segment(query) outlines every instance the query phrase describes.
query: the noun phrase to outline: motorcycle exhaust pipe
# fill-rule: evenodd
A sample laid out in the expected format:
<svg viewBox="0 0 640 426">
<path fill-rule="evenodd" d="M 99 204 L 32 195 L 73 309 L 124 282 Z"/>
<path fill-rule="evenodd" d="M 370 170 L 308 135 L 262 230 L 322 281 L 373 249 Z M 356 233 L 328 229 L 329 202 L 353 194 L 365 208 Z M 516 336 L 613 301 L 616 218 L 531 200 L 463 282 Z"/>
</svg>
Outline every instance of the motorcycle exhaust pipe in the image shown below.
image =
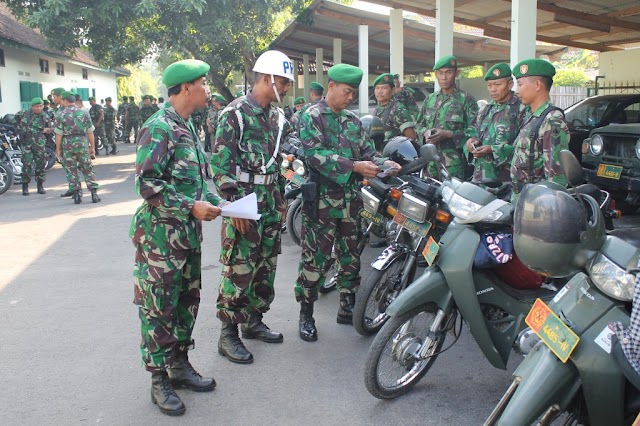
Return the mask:
<svg viewBox="0 0 640 426">
<path fill-rule="evenodd" d="M 489 416 L 485 422 L 483 426 L 490 426 L 494 425 L 501 415 L 517 389 L 521 381 L 520 377 L 516 376 L 514 380 L 509 387 L 503 396 Z"/>
</svg>

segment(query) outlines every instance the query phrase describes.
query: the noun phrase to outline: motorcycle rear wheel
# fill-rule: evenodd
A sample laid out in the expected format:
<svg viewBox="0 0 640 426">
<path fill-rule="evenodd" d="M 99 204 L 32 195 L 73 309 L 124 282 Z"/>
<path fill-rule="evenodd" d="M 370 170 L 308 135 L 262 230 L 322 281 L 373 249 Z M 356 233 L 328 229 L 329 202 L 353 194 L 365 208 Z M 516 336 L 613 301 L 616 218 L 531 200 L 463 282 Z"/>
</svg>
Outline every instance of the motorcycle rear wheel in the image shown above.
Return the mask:
<svg viewBox="0 0 640 426">
<path fill-rule="evenodd" d="M 302 198 L 297 198 L 289 205 L 287 213 L 287 218 L 286 223 L 288 232 L 292 240 L 296 245 L 301 246 L 302 222 Z"/>
<path fill-rule="evenodd" d="M 56 162 L 56 157 L 55 150 L 48 146 L 45 147 L 46 161 L 45 170 L 47 170 L 51 169 Z"/>
<path fill-rule="evenodd" d="M 398 317 L 390 318 L 376 336 L 369 350 L 365 366 L 365 384 L 368 391 L 378 399 L 392 399 L 404 394 L 414 387 L 430 369 L 445 341 L 446 333 L 442 331 L 430 336 L 430 328 L 435 318 L 437 308 L 432 302 L 420 306 Z M 427 358 L 422 359 L 416 358 L 413 354 L 418 353 L 428 336 L 433 339 Z M 409 327 L 405 334 L 400 334 L 402 326 L 409 322 Z"/>
<path fill-rule="evenodd" d="M 4 193 L 13 185 L 14 181 L 14 174 L 12 169 L 10 165 L 6 164 L 7 163 L 0 162 L 0 194 Z"/>
</svg>

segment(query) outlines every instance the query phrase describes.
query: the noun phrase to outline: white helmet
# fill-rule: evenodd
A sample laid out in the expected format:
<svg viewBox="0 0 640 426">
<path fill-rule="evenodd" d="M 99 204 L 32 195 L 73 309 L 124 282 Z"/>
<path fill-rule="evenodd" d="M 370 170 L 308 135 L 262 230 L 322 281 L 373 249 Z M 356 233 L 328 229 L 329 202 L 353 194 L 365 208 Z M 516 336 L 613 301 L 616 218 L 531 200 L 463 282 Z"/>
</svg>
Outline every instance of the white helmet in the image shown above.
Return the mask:
<svg viewBox="0 0 640 426">
<path fill-rule="evenodd" d="M 293 63 L 289 57 L 280 51 L 272 50 L 263 53 L 258 57 L 252 71 L 268 75 L 275 75 L 287 78 L 292 81 L 294 80 L 293 69 Z"/>
</svg>

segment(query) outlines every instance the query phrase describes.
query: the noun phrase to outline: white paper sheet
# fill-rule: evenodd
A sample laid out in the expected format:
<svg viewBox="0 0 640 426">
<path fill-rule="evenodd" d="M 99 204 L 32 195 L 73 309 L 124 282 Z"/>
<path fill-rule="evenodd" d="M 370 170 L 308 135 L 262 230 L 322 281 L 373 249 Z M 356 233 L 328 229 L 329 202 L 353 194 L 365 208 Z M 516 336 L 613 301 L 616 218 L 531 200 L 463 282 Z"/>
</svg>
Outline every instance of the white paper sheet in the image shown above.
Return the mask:
<svg viewBox="0 0 640 426">
<path fill-rule="evenodd" d="M 244 197 L 231 203 L 225 205 L 221 208 L 222 216 L 236 218 L 254 220 L 258 220 L 262 216 L 258 212 L 257 198 L 255 193 L 252 193 Z"/>
</svg>

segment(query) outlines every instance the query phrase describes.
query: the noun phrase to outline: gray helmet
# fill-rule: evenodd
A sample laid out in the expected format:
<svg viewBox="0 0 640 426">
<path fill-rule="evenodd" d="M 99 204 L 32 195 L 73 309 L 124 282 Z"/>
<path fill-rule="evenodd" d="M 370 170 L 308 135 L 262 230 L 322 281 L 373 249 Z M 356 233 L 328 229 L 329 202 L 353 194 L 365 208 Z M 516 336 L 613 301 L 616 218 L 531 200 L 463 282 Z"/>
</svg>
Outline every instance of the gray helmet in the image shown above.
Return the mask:
<svg viewBox="0 0 640 426">
<path fill-rule="evenodd" d="M 581 195 L 579 200 L 575 198 L 562 186 L 551 182 L 544 182 L 539 184 L 527 185 L 519 196 L 514 216 L 514 246 L 517 256 L 528 268 L 545 276 L 558 277 L 565 277 L 582 270 L 597 253 L 604 242 L 606 237 L 603 217 L 599 205 L 591 196 Z"/>
<path fill-rule="evenodd" d="M 403 136 L 397 136 L 390 139 L 385 146 L 382 152 L 383 157 L 387 157 L 401 165 L 405 165 L 418 157 L 418 153 L 411 139 Z"/>
</svg>

